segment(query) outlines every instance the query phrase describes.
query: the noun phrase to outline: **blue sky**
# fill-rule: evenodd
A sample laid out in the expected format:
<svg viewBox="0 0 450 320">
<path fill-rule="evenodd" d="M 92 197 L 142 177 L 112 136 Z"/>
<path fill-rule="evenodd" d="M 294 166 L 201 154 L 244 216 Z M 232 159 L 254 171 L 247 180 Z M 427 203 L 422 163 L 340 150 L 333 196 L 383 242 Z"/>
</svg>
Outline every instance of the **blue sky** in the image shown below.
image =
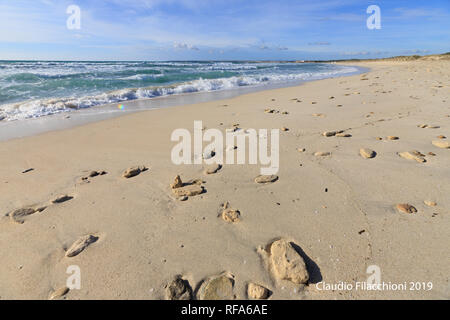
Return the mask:
<svg viewBox="0 0 450 320">
<path fill-rule="evenodd" d="M 410 54 L 425 54 L 450 52 L 450 0 L 391 0 L 375 1 L 353 0 L 196 0 L 25 0 L 0 0 L 0 59 L 93 60 L 188 60 L 327 59 L 363 58 Z M 68 5 L 77 4 L 81 10 L 81 30 L 69 30 L 65 24 L 69 16 L 66 12 Z M 381 10 L 381 30 L 369 30 L 365 24 L 369 15 L 365 12 L 369 5 L 378 5 Z"/>
</svg>

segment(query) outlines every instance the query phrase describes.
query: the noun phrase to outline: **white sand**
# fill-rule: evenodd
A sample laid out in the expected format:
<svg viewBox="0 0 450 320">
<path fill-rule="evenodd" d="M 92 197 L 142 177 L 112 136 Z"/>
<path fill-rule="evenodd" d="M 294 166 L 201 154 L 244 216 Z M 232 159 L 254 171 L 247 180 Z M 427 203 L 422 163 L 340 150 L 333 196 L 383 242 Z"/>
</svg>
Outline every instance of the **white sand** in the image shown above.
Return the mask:
<svg viewBox="0 0 450 320">
<path fill-rule="evenodd" d="M 313 82 L 301 86 L 253 93 L 226 100 L 137 113 L 73 128 L 0 143 L 0 299 L 47 299 L 53 291 L 65 285 L 67 266 L 76 265 L 81 269 L 81 290 L 70 290 L 65 299 L 164 299 L 165 285 L 177 274 L 183 275 L 195 289 L 204 278 L 226 271 L 235 276 L 234 293 L 238 299 L 247 299 L 246 287 L 249 282 L 259 283 L 272 291 L 271 299 L 354 299 L 371 298 L 446 299 L 450 298 L 449 275 L 450 149 L 441 149 L 431 144 L 440 134 L 450 138 L 450 102 L 449 91 L 450 61 L 418 61 L 414 62 L 377 62 L 360 64 L 372 68 L 365 81 L 361 75 Z M 203 166 L 175 166 L 171 161 L 171 132 L 179 127 L 192 130 L 194 120 L 202 120 L 205 127 L 225 130 L 238 122 L 241 128 L 287 128 L 291 131 L 281 133 L 279 181 L 262 187 L 254 182 L 260 167 L 251 165 L 226 165 L 215 175 L 203 175 Z M 310 259 L 306 261 L 310 274 L 310 285 L 305 287 L 272 278 L 256 249 L 281 236 L 296 243 Z M 380 266 L 382 282 L 407 283 L 407 291 L 319 291 L 314 283 L 321 281 L 331 284 L 367 281 L 366 268 L 371 265 Z M 183 180 L 204 179 L 207 192 L 183 202 L 174 199 L 169 186 L 178 173 Z M 61 194 L 73 196 L 73 200 L 48 206 L 46 210 L 26 217 L 23 224 L 14 223 L 8 214 L 19 208 L 45 204 Z M 99 238 L 74 258 L 65 257 L 66 251 L 76 239 L 89 234 Z M 241 212 L 241 221 L 232 225 L 218 218 L 219 206 L 226 201 Z M 145 165 L 150 169 L 131 179 L 122 178 L 122 171 L 134 165 Z M 426 155 L 426 164 L 401 158 L 397 153 L 416 150 Z M 409 291 L 409 282 L 433 282 L 432 291 Z M 91 183 L 80 183 L 80 178 L 92 170 L 105 170 L 108 174 L 90 179 Z M 419 211 L 414 214 L 401 213 L 394 207 L 401 203 L 411 204 Z M 353 137 L 323 137 L 322 131 L 345 130 Z M 375 159 L 364 159 L 359 154 L 360 148 L 369 148 L 377 152 Z M 288 115 L 264 113 L 265 108 L 288 111 Z M 316 151 L 332 152 L 330 157 L 314 157 Z M 428 199 L 438 205 L 432 208 L 423 203 Z M 421 123 L 440 128 L 417 128 Z M 399 136 L 397 141 L 386 140 L 386 136 Z M 299 153 L 297 148 L 305 148 L 307 152 Z M 30 172 L 21 174 L 27 168 L 35 168 Z"/>
</svg>

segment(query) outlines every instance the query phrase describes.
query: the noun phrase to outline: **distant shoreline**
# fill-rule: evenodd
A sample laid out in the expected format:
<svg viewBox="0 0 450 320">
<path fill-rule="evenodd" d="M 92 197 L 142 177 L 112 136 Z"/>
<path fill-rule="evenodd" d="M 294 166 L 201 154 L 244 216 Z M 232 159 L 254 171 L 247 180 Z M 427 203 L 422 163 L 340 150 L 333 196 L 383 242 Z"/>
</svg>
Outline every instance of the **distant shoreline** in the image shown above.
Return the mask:
<svg viewBox="0 0 450 320">
<path fill-rule="evenodd" d="M 33 60 L 26 60 L 0 59 L 0 62 L 40 62 L 38 61 L 47 62 L 94 62 L 98 63 L 102 62 L 106 63 L 111 62 L 182 62 L 235 62 L 258 63 L 323 63 L 346 62 L 362 62 L 385 61 L 409 61 L 422 60 L 426 61 L 433 60 L 450 60 L 450 52 L 441 54 L 423 55 L 409 55 L 388 57 L 384 58 L 364 59 L 340 59 L 318 60 L 39 60 L 41 59 Z"/>
<path fill-rule="evenodd" d="M 417 61 L 424 60 L 422 61 L 439 60 L 450 60 L 450 52 L 442 54 L 426 55 L 425 56 L 417 55 L 396 56 L 384 58 L 366 59 L 343 59 L 321 60 L 302 60 L 280 61 L 275 60 L 267 61 L 253 61 L 259 63 L 326 63 L 349 62 L 363 62 L 386 61 Z"/>
</svg>

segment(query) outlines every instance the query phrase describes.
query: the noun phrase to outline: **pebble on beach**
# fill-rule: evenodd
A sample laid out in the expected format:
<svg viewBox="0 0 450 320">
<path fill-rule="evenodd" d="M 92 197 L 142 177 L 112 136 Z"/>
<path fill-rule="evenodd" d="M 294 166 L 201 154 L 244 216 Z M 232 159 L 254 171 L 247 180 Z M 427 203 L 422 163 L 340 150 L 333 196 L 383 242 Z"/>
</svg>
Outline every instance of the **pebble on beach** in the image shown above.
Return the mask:
<svg viewBox="0 0 450 320">
<path fill-rule="evenodd" d="M 416 213 L 418 212 L 416 208 L 413 206 L 409 204 L 397 204 L 396 209 L 397 207 L 397 210 L 403 213 L 411 214 Z"/>
<path fill-rule="evenodd" d="M 308 283 L 309 275 L 306 265 L 303 259 L 290 242 L 284 239 L 281 239 L 274 242 L 270 245 L 270 261 L 275 275 L 277 279 L 290 281 L 296 284 L 304 284 Z"/>
<path fill-rule="evenodd" d="M 363 158 L 370 159 L 375 158 L 377 154 L 374 150 L 369 149 L 365 148 L 361 149 L 360 150 L 360 154 Z"/>
</svg>

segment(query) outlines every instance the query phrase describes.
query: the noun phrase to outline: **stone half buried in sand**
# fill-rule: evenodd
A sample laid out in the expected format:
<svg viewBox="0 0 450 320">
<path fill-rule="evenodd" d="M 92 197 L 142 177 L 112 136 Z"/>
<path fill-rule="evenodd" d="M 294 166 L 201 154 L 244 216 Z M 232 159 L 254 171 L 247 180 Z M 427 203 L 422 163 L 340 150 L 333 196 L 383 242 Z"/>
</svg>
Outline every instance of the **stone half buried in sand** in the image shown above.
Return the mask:
<svg viewBox="0 0 450 320">
<path fill-rule="evenodd" d="M 436 207 L 437 205 L 438 204 L 434 201 L 426 200 L 424 202 L 427 206 L 432 207 Z"/>
<path fill-rule="evenodd" d="M 147 167 L 143 166 L 136 166 L 134 167 L 128 168 L 122 175 L 123 177 L 128 179 L 136 176 L 143 172 L 147 171 L 148 169 Z"/>
<path fill-rule="evenodd" d="M 231 208 L 228 202 L 227 202 L 223 205 L 223 209 L 221 215 L 222 219 L 227 222 L 231 223 L 235 223 L 240 221 L 240 217 L 241 215 L 239 210 Z"/>
<path fill-rule="evenodd" d="M 205 168 L 204 173 L 204 174 L 209 175 L 217 173 L 222 167 L 222 165 L 218 164 L 213 164 Z"/>
<path fill-rule="evenodd" d="M 280 239 L 272 243 L 269 248 L 270 258 L 270 263 L 275 277 L 280 280 L 287 280 L 297 284 L 307 284 L 309 280 L 309 274 L 305 263 L 303 259 L 290 242 L 284 239 Z"/>
<path fill-rule="evenodd" d="M 326 131 L 328 132 L 324 132 L 321 134 L 325 137 L 331 137 L 335 136 L 338 132 L 334 131 Z"/>
<path fill-rule="evenodd" d="M 417 209 L 413 206 L 409 204 L 397 204 L 396 206 L 397 210 L 403 213 L 411 214 L 419 212 L 417 210 Z"/>
<path fill-rule="evenodd" d="M 198 291 L 198 300 L 234 300 L 235 296 L 233 291 L 234 289 L 234 275 L 227 273 L 223 273 L 223 274 L 216 276 L 211 277 L 205 280 L 200 287 Z"/>
<path fill-rule="evenodd" d="M 340 130 L 338 131 L 327 131 L 322 133 L 323 136 L 326 137 L 333 137 L 339 135 L 342 137 L 349 137 L 346 135 L 341 135 L 344 134 L 344 130 Z"/>
<path fill-rule="evenodd" d="M 276 182 L 280 178 L 276 175 L 260 175 L 255 178 L 255 182 L 259 184 L 267 184 Z"/>
<path fill-rule="evenodd" d="M 197 180 L 191 181 L 187 183 L 183 183 L 179 175 L 175 178 L 175 180 L 173 184 L 171 184 L 172 191 L 177 198 L 181 199 L 185 199 L 187 197 L 199 195 L 205 192 L 205 190 L 202 185 L 201 186 L 202 182 L 201 180 Z"/>
<path fill-rule="evenodd" d="M 166 287 L 166 299 L 169 300 L 191 300 L 192 298 L 192 289 L 188 281 L 184 279 L 180 276 L 176 276 Z"/>
<path fill-rule="evenodd" d="M 319 151 L 317 152 L 316 153 L 315 151 L 314 156 L 319 157 L 326 157 L 331 156 L 331 152 L 327 152 Z"/>
<path fill-rule="evenodd" d="M 361 148 L 363 149 L 360 149 L 360 154 L 363 158 L 367 159 L 371 159 L 376 157 L 377 153 L 373 150 L 365 148 Z"/>
<path fill-rule="evenodd" d="M 270 293 L 270 291 L 266 288 L 260 285 L 253 283 L 249 283 L 247 287 L 247 294 L 249 299 L 258 300 L 266 299 L 269 297 Z"/>
<path fill-rule="evenodd" d="M 174 183 L 173 183 L 169 186 L 173 189 L 175 189 L 183 187 L 183 183 L 180 176 L 178 175 L 177 175 L 174 180 Z"/>
<path fill-rule="evenodd" d="M 173 188 L 173 193 L 178 197 L 180 198 L 187 197 L 195 196 L 204 193 L 204 189 L 202 186 L 193 184 L 195 185 L 188 185 L 180 188 L 174 189 Z"/>
<path fill-rule="evenodd" d="M 81 177 L 81 181 L 88 182 L 90 178 L 93 178 L 101 176 L 108 174 L 106 171 L 98 171 L 92 170 L 94 171 L 90 171 L 88 175 Z"/>
<path fill-rule="evenodd" d="M 56 290 L 50 295 L 49 300 L 54 300 L 59 299 L 63 297 L 69 293 L 70 289 L 67 287 L 63 287 L 61 288 Z"/>
<path fill-rule="evenodd" d="M 214 156 L 215 158 L 216 152 L 213 150 L 209 151 L 205 151 L 202 156 L 203 159 L 206 160 L 212 159 Z"/>
<path fill-rule="evenodd" d="M 348 138 L 352 137 L 352 135 L 347 133 L 338 133 L 337 132 L 336 137 L 341 137 Z"/>
<path fill-rule="evenodd" d="M 446 149 L 450 149 L 450 142 L 448 141 L 434 141 L 431 143 L 435 146 L 439 148 Z"/>
<path fill-rule="evenodd" d="M 234 223 L 239 222 L 240 220 L 240 211 L 235 209 L 229 208 L 227 209 L 225 209 L 222 213 L 222 219 L 227 222 Z"/>
<path fill-rule="evenodd" d="M 59 204 L 69 201 L 73 199 L 73 197 L 68 195 L 63 195 L 59 196 L 53 200 L 52 201 L 53 204 Z"/>
<path fill-rule="evenodd" d="M 90 245 L 96 242 L 99 238 L 95 236 L 91 235 L 87 235 L 80 238 L 72 244 L 72 245 L 66 252 L 65 256 L 68 257 L 74 257 L 78 255 L 83 251 Z"/>
</svg>

